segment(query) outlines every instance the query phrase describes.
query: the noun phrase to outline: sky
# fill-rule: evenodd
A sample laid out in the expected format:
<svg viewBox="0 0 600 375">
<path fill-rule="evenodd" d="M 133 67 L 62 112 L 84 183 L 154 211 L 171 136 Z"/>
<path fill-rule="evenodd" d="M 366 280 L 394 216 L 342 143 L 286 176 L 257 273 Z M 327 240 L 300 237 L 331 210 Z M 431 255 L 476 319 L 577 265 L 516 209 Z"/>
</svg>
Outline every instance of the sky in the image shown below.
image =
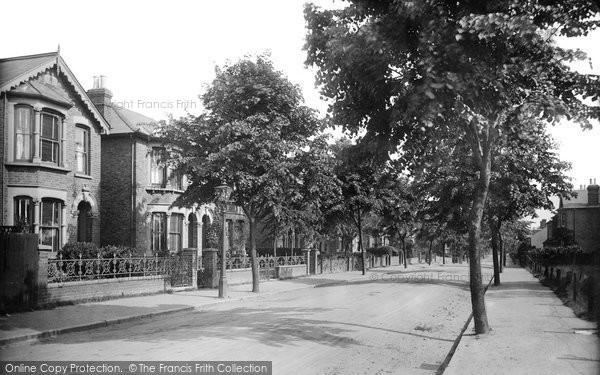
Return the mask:
<svg viewBox="0 0 600 375">
<path fill-rule="evenodd" d="M 62 57 L 85 89 L 92 88 L 94 76 L 105 75 L 108 89 L 113 92 L 113 102 L 158 120 L 172 114 L 178 117 L 188 113 L 196 114 L 201 111 L 199 96 L 214 77 L 215 67 L 248 55 L 270 51 L 275 67 L 285 73 L 292 82 L 301 86 L 307 105 L 324 113 L 327 107 L 314 86 L 314 72 L 305 67 L 304 37 L 306 32 L 303 14 L 304 0 L 240 0 L 100 1 L 94 2 L 64 0 L 46 1 L 19 0 L 3 2 L 1 13 L 12 16 L 3 18 L 3 29 L 12 31 L 0 44 L 0 58 L 42 53 L 56 51 L 59 44 Z M 570 174 L 576 187 L 589 184 L 590 177 L 600 179 L 599 153 L 600 137 L 600 124 L 591 131 L 583 132 L 574 124 L 566 124 L 550 129 L 560 146 L 559 153 L 562 159 L 574 164 Z M 573 67 L 582 72 L 600 74 L 600 29 L 585 38 L 560 42 L 571 47 L 585 50 L 592 59 L 592 67 L 587 63 Z M 313 3 L 327 7 L 343 5 L 340 0 L 314 0 Z M 539 219 L 550 217 L 543 213 Z"/>
</svg>

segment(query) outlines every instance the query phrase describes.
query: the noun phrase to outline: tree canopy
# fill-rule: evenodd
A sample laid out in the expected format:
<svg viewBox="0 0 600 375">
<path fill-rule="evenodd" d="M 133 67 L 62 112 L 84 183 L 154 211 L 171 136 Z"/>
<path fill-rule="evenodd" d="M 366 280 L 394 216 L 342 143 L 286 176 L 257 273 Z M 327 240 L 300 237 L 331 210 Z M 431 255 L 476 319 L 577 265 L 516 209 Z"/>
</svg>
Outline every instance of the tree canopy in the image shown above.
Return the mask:
<svg viewBox="0 0 600 375">
<path fill-rule="evenodd" d="M 382 154 L 401 146 L 403 159 L 409 169 L 421 164 L 424 153 L 457 136 L 465 142 L 473 162 L 473 190 L 470 197 L 469 228 L 470 283 L 476 333 L 486 333 L 489 329 L 485 308 L 480 264 L 479 235 L 490 182 L 494 151 L 502 139 L 537 137 L 532 120 L 541 120 L 548 124 L 557 124 L 564 118 L 574 120 L 586 128 L 591 126 L 589 118 L 598 118 L 600 110 L 581 99 L 599 100 L 598 77 L 580 74 L 570 70 L 568 63 L 585 57 L 584 53 L 559 47 L 554 42 L 553 35 L 581 36 L 598 26 L 598 3 L 580 0 L 497 1 L 403 0 L 352 0 L 344 9 L 324 10 L 308 4 L 304 11 L 308 26 L 306 49 L 308 64 L 318 67 L 317 80 L 324 95 L 333 99 L 331 109 L 334 122 L 353 132 L 366 131 L 365 139 L 379 142 Z"/>
<path fill-rule="evenodd" d="M 215 187 L 224 184 L 233 188 L 231 200 L 245 211 L 250 227 L 250 241 L 253 272 L 253 291 L 259 292 L 258 271 L 256 261 L 256 222 L 273 212 L 283 214 L 283 202 L 287 200 L 294 202 L 300 200 L 299 182 L 297 156 L 302 155 L 302 148 L 310 145 L 310 139 L 322 127 L 313 110 L 304 106 L 300 88 L 292 83 L 280 72 L 275 69 L 267 56 L 261 55 L 254 59 L 248 58 L 216 69 L 216 77 L 201 97 L 205 110 L 200 116 L 172 120 L 161 129 L 166 143 L 170 145 L 171 159 L 179 170 L 190 177 L 191 184 L 174 204 L 185 205 L 213 202 L 215 198 Z"/>
</svg>

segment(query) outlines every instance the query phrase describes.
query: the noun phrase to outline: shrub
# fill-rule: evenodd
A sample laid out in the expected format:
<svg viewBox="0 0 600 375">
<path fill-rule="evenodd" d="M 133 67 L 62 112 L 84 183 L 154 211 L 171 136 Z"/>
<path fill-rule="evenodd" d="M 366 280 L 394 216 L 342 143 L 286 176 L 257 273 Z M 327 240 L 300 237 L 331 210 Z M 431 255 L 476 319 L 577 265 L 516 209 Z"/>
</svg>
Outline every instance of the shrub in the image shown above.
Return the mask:
<svg viewBox="0 0 600 375">
<path fill-rule="evenodd" d="M 388 255 L 391 253 L 393 255 L 398 255 L 400 251 L 396 248 L 392 246 L 380 246 L 382 247 L 377 247 L 367 248 L 366 251 L 367 252 L 374 255 L 375 256 L 383 256 Z"/>
<path fill-rule="evenodd" d="M 577 255 L 583 254 L 583 252 L 579 246 L 575 245 L 569 246 L 545 247 L 541 249 L 533 248 L 529 253 L 532 259 L 545 265 L 551 265 L 568 264 L 572 263 Z"/>
<path fill-rule="evenodd" d="M 112 258 L 116 256 L 118 258 L 128 258 L 131 253 L 131 257 L 144 257 L 145 251 L 141 249 L 127 247 L 125 246 L 120 246 L 108 245 L 99 249 L 101 258 Z M 158 254 L 159 257 L 164 255 Z"/>
<path fill-rule="evenodd" d="M 87 242 L 71 242 L 66 244 L 57 254 L 62 255 L 63 259 L 79 259 L 80 254 L 83 259 L 87 259 L 96 258 L 98 253 L 98 248 L 95 243 Z"/>
</svg>

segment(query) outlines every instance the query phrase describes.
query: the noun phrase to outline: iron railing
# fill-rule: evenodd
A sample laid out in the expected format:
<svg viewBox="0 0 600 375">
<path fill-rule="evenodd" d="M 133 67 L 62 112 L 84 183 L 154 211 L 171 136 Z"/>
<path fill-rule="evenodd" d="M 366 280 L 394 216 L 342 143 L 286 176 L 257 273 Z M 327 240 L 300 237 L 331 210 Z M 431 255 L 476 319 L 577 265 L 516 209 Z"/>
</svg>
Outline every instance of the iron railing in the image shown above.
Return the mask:
<svg viewBox="0 0 600 375">
<path fill-rule="evenodd" d="M 304 256 L 280 256 L 276 257 L 272 256 L 257 256 L 258 265 L 260 269 L 267 269 L 265 268 L 273 269 L 277 266 L 292 265 L 301 265 L 305 264 L 305 260 Z M 247 256 L 228 256 L 226 260 L 226 269 L 244 269 L 251 268 L 251 258 Z M 219 270 L 221 266 L 220 255 L 217 260 L 217 266 Z"/>
<path fill-rule="evenodd" d="M 128 257 L 122 258 L 115 256 L 111 258 L 84 259 L 80 256 L 76 259 L 63 259 L 60 253 L 57 259 L 48 259 L 48 283 L 60 283 L 76 281 L 117 278 L 122 277 L 155 276 L 171 275 L 180 268 L 182 260 L 178 257 Z"/>
</svg>

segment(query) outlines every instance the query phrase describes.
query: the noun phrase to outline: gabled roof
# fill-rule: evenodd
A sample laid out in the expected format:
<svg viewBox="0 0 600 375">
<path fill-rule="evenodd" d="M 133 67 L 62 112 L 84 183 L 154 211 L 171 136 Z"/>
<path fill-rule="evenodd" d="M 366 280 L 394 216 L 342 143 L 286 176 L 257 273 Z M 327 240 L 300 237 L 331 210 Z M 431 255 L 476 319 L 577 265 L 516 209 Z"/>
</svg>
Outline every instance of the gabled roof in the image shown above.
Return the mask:
<svg viewBox="0 0 600 375">
<path fill-rule="evenodd" d="M 30 80 L 48 69 L 55 67 L 61 72 L 96 120 L 97 120 L 104 132 L 109 133 L 111 128 L 106 121 L 91 101 L 83 88 L 57 51 L 49 53 L 0 59 L 0 92 L 7 92 L 18 87 L 24 83 L 29 83 Z M 41 87 L 46 85 L 30 85 L 19 90 L 31 90 L 31 92 L 37 92 L 52 99 L 65 100 L 57 91 Z"/>
</svg>

